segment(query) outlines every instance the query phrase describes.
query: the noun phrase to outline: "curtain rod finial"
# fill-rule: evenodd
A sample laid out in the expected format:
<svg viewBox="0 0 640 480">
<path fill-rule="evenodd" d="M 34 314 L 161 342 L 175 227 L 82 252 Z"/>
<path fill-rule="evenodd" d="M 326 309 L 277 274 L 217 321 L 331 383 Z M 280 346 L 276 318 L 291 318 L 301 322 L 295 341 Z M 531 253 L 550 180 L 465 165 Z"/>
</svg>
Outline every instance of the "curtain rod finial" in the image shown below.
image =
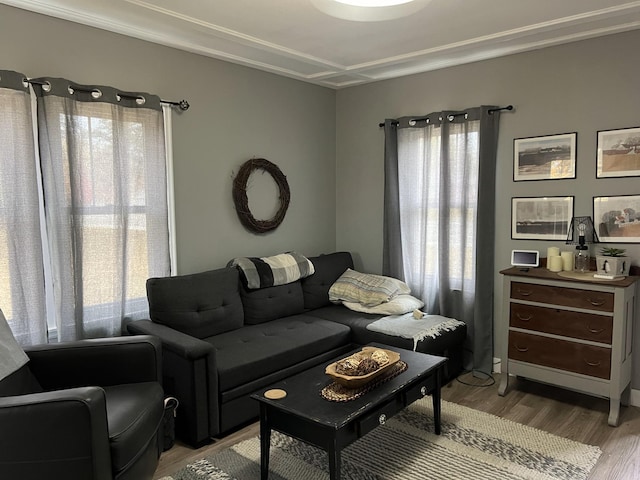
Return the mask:
<svg viewBox="0 0 640 480">
<path fill-rule="evenodd" d="M 178 104 L 179 108 L 184 111 L 188 110 L 190 108 L 190 104 L 185 100 L 184 99 L 178 102 Z"/>
</svg>

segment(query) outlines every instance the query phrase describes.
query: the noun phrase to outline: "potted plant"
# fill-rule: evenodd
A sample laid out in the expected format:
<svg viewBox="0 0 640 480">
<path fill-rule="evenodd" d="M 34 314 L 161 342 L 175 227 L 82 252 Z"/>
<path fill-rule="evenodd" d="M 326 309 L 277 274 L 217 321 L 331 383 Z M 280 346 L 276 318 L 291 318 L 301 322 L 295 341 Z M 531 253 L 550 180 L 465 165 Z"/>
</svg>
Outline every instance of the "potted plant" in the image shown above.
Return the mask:
<svg viewBox="0 0 640 480">
<path fill-rule="evenodd" d="M 631 262 L 628 257 L 624 256 L 625 249 L 610 247 L 604 247 L 600 249 L 600 255 L 596 255 L 596 259 L 597 273 L 604 275 L 624 276 L 628 275 Z"/>
</svg>

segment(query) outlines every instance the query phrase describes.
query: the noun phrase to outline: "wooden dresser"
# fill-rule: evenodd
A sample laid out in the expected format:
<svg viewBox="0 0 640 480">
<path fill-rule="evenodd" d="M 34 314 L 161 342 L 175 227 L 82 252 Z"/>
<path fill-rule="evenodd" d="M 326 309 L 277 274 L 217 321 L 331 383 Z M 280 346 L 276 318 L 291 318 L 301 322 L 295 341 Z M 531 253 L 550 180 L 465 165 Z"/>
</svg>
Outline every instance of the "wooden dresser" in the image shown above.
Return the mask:
<svg viewBox="0 0 640 480">
<path fill-rule="evenodd" d="M 614 281 L 593 279 L 592 274 L 580 274 L 572 272 L 553 273 L 544 268 L 534 268 L 527 271 L 514 267 L 500 272 L 504 277 L 503 307 L 500 334 L 503 347 L 502 370 L 502 381 L 499 387 L 499 395 L 506 395 L 510 374 L 610 399 L 609 425 L 617 426 L 619 421 L 620 404 L 628 405 L 631 379 L 633 326 L 637 277 L 633 276 Z"/>
</svg>

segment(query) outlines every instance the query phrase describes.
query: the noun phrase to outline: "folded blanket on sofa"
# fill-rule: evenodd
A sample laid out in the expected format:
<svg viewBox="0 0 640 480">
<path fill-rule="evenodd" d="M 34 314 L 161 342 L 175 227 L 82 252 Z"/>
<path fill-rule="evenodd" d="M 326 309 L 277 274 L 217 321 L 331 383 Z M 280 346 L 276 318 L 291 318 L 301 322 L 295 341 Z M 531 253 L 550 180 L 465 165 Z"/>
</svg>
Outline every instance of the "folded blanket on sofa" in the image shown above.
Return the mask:
<svg viewBox="0 0 640 480">
<path fill-rule="evenodd" d="M 290 252 L 268 257 L 241 257 L 235 258 L 229 262 L 229 266 L 234 266 L 238 268 L 249 289 L 255 289 L 280 285 L 291 283 L 311 275 L 314 273 L 314 267 L 311 261 L 301 254 L 294 252 Z"/>
</svg>

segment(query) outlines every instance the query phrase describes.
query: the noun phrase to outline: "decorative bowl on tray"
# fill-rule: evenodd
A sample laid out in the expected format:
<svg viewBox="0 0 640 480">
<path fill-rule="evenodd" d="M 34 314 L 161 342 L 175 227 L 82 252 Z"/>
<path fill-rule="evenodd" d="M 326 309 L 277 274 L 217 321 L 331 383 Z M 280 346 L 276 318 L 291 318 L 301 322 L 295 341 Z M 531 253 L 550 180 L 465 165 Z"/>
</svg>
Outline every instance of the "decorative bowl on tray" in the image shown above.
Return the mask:
<svg viewBox="0 0 640 480">
<path fill-rule="evenodd" d="M 362 350 L 342 359 L 328 365 L 325 370 L 326 374 L 333 378 L 335 382 L 348 388 L 358 388 L 367 384 L 393 367 L 400 359 L 400 355 L 396 352 L 385 349 L 373 347 L 363 347 Z"/>
</svg>

